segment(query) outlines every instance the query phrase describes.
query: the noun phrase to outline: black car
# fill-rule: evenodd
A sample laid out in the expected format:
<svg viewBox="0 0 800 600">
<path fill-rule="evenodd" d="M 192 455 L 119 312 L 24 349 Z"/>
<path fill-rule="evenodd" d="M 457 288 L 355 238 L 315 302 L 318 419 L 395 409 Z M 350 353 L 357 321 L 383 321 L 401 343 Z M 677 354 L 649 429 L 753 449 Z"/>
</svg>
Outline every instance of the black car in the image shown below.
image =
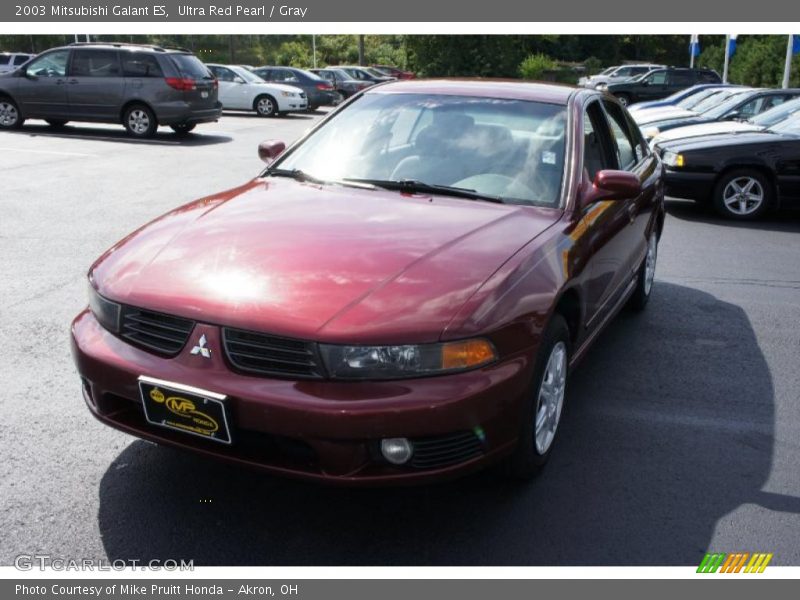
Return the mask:
<svg viewBox="0 0 800 600">
<path fill-rule="evenodd" d="M 663 132 L 682 127 L 707 123 L 723 121 L 746 120 L 773 108 L 787 101 L 800 96 L 800 89 L 752 89 L 733 94 L 717 105 L 699 114 L 689 111 L 683 115 L 669 116 L 663 119 L 639 124 L 646 139 L 651 139 Z"/>
<path fill-rule="evenodd" d="M 667 97 L 675 92 L 698 84 L 709 83 L 721 83 L 721 79 L 715 71 L 708 69 L 699 69 L 666 67 L 668 68 L 657 69 L 636 78 L 622 82 L 600 85 L 599 89 L 605 90 L 617 97 L 622 104 L 626 106 L 637 102 L 656 100 Z"/>
<path fill-rule="evenodd" d="M 222 106 L 218 99 L 218 82 L 198 58 L 189 51 L 131 44 L 78 43 L 46 51 L 13 72 L 0 75 L 0 129 L 20 128 L 26 119 L 43 119 L 53 127 L 62 127 L 69 121 L 120 123 L 135 137 L 148 137 L 153 135 L 159 125 L 169 126 L 177 133 L 186 134 L 197 124 L 219 120 Z"/>
<path fill-rule="evenodd" d="M 771 208 L 800 204 L 800 116 L 793 116 L 761 131 L 711 135 L 668 142 L 658 148 L 666 168 L 666 190 L 668 195 L 704 202 L 711 202 L 716 210 L 725 217 L 741 220 L 755 219 Z"/>
<path fill-rule="evenodd" d="M 397 80 L 395 78 L 387 75 L 373 68 L 360 66 L 338 66 L 337 68 L 347 73 L 347 75 L 356 80 L 368 82 L 374 84 Z"/>
<path fill-rule="evenodd" d="M 354 79 L 343 70 L 338 68 L 327 68 L 323 69 L 312 69 L 313 72 L 330 83 L 339 94 L 345 99 L 362 90 L 373 85 L 374 82 Z"/>
<path fill-rule="evenodd" d="M 251 69 L 254 74 L 269 82 L 285 84 L 302 89 L 307 94 L 309 110 L 315 110 L 321 106 L 327 106 L 335 104 L 338 100 L 334 88 L 329 82 L 312 72 L 303 69 L 291 67 L 263 66 Z"/>
</svg>

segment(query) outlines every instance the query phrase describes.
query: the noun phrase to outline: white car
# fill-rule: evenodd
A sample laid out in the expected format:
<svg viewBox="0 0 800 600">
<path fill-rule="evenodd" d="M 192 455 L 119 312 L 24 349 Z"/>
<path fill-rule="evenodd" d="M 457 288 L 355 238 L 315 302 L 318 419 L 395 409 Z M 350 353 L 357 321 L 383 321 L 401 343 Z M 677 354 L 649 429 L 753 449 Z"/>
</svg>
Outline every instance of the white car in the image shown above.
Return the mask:
<svg viewBox="0 0 800 600">
<path fill-rule="evenodd" d="M 305 93 L 299 88 L 288 85 L 266 82 L 245 68 L 233 65 L 208 64 L 206 65 L 218 80 L 219 84 L 219 100 L 222 104 L 224 109 L 254 111 L 260 116 L 267 117 L 276 116 L 283 113 L 307 111 L 308 107 L 308 101 Z"/>
<path fill-rule="evenodd" d="M 33 54 L 21 53 L 10 53 L 4 52 L 0 54 L 0 73 L 15 71 L 17 68 L 35 56 Z"/>
</svg>

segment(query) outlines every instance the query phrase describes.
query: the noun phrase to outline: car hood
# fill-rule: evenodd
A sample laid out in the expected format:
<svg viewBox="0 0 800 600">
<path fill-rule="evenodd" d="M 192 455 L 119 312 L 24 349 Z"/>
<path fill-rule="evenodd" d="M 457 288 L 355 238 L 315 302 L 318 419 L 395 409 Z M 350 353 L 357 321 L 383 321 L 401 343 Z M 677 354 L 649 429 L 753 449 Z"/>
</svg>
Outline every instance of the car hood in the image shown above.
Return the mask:
<svg viewBox="0 0 800 600">
<path fill-rule="evenodd" d="M 250 85 L 259 87 L 263 87 L 278 91 L 283 91 L 297 93 L 302 93 L 303 91 L 300 87 L 284 84 L 269 82 L 255 82 Z"/>
<path fill-rule="evenodd" d="M 697 117 L 697 113 L 684 109 L 680 108 L 674 107 L 661 107 L 639 111 L 631 113 L 636 123 L 641 126 L 668 119 Z"/>
<path fill-rule="evenodd" d="M 767 130 L 759 131 L 746 131 L 723 134 L 712 134 L 684 139 L 683 138 L 665 142 L 658 146 L 664 151 L 680 152 L 701 151 L 706 151 L 733 146 L 739 147 L 754 144 L 772 143 L 786 139 L 782 136 Z M 748 154 L 751 150 L 743 149 L 742 154 Z"/>
<path fill-rule="evenodd" d="M 762 127 L 749 123 L 734 121 L 722 121 L 720 122 L 711 122 L 675 128 L 659 134 L 653 139 L 652 144 L 659 145 L 678 139 L 682 139 L 712 135 L 731 133 L 755 131 L 760 131 Z"/>
<path fill-rule="evenodd" d="M 198 320 L 293 337 L 333 342 L 406 343 L 436 341 L 463 304 L 510 256 L 561 218 L 561 210 L 496 204 L 448 197 L 304 184 L 288 179 L 268 178 L 189 204 L 155 220 L 113 247 L 94 264 L 90 276 L 101 294 L 122 303 Z"/>
</svg>

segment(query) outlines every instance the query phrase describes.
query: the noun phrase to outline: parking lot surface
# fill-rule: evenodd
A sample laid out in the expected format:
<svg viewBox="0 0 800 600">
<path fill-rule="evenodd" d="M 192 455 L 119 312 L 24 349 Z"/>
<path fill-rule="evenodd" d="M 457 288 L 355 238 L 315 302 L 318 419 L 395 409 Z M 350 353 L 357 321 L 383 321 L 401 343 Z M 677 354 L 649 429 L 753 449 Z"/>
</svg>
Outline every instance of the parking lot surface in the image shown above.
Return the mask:
<svg viewBox="0 0 800 600">
<path fill-rule="evenodd" d="M 773 565 L 800 565 L 800 232 L 800 216 L 788 212 L 749 225 L 724 221 L 690 203 L 670 200 L 652 302 L 642 315 L 623 313 L 609 327 L 574 374 L 561 435 L 550 464 L 535 482 L 525 485 L 508 482 L 493 471 L 433 487 L 355 490 L 323 487 L 272 478 L 137 440 L 97 423 L 85 408 L 68 346 L 69 321 L 86 304 L 86 270 L 100 253 L 141 224 L 189 200 L 240 184 L 260 171 L 256 144 L 270 138 L 292 141 L 319 117 L 300 115 L 268 120 L 243 114 L 227 116 L 184 140 L 165 130 L 151 141 L 131 141 L 120 127 L 71 125 L 57 132 L 33 120 L 22 131 L 0 133 L 0 275 L 3 301 L 0 305 L 2 408 L 0 419 L 0 564 L 11 564 L 18 554 L 44 553 L 63 558 L 193 559 L 196 565 L 488 565 L 698 564 L 706 550 L 774 552 Z"/>
</svg>

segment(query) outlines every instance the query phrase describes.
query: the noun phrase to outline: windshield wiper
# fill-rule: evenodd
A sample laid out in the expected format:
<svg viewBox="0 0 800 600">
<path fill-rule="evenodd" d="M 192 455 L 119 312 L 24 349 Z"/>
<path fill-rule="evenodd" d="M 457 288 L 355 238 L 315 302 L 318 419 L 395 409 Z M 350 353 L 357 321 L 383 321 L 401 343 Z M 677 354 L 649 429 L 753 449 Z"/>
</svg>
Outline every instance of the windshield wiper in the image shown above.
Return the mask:
<svg viewBox="0 0 800 600">
<path fill-rule="evenodd" d="M 366 184 L 390 190 L 395 190 L 407 193 L 426 193 L 448 195 L 463 198 L 493 202 L 498 203 L 504 203 L 503 198 L 499 196 L 489 195 L 478 192 L 476 190 L 452 186 L 426 183 L 418 180 L 407 179 L 399 180 L 388 180 L 353 178 L 345 178 L 341 181 Z"/>
<path fill-rule="evenodd" d="M 296 180 L 300 182 L 310 183 L 322 185 L 328 183 L 327 181 L 316 177 L 305 172 L 299 169 L 287 169 L 271 168 L 267 170 L 267 174 L 271 176 L 288 177 Z"/>
</svg>

